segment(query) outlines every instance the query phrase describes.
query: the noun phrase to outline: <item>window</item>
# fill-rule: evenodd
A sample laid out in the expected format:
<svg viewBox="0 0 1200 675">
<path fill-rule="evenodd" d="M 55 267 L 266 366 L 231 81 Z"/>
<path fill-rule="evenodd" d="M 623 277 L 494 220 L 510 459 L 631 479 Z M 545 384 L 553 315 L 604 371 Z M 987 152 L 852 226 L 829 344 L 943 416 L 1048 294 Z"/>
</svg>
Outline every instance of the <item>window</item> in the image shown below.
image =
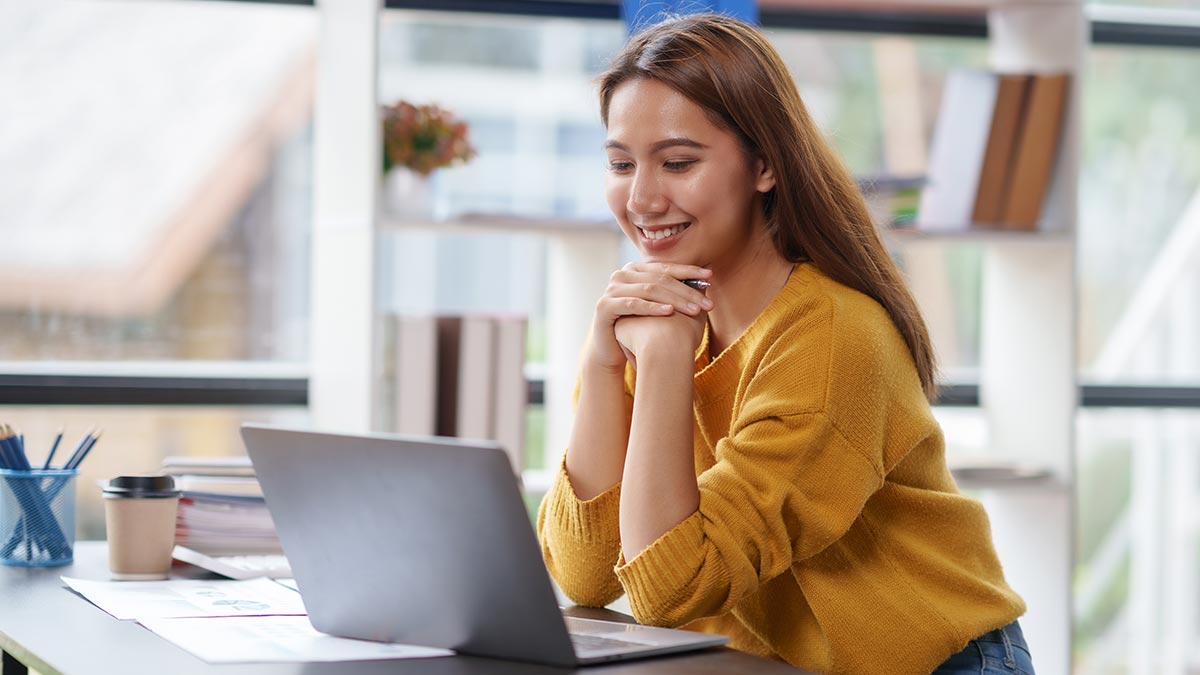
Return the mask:
<svg viewBox="0 0 1200 675">
<path fill-rule="evenodd" d="M 60 427 L 66 429 L 59 460 L 90 426 L 103 428 L 103 436 L 81 469 L 77 518 L 80 538 L 102 538 L 104 514 L 96 482 L 120 474 L 156 471 L 167 454 L 240 454 L 237 426 L 246 420 L 302 425 L 308 418 L 304 406 L 234 406 L 248 392 L 267 388 L 286 370 L 294 401 L 297 365 L 307 361 L 310 125 L 317 25 L 313 9 L 235 3 L 133 2 L 41 3 L 6 3 L 0 33 L 0 236 L 5 248 L 0 270 L 0 376 L 3 398 L 21 405 L 0 405 L 0 420 L 23 431 L 33 459 L 43 456 Z M 77 377 L 115 377 L 142 405 L 180 373 L 212 383 L 236 381 L 246 388 L 208 406 L 111 405 L 111 388 L 83 388 L 70 392 L 71 405 L 31 405 L 32 398 L 54 398 L 54 382 Z M 42 385 L 13 384 L 13 378 L 40 381 Z"/>
<path fill-rule="evenodd" d="M 310 175 L 308 134 L 316 32 L 314 11 L 236 3 L 29 3 L 17 3 L 0 28 L 0 119 L 0 237 L 5 243 L 5 262 L 0 267 L 0 361 L 59 360 L 305 360 L 307 352 L 307 243 Z"/>
<path fill-rule="evenodd" d="M 1200 664 L 1200 654 L 1195 649 L 1200 631 L 1197 608 L 1200 604 L 1200 541 L 1195 514 L 1200 511 L 1200 413 L 1189 411 L 1136 410 L 1088 410 L 1080 415 L 1077 466 L 1077 562 L 1074 594 L 1076 622 L 1076 673 L 1120 673 L 1151 672 L 1167 674 L 1194 672 Z"/>
<path fill-rule="evenodd" d="M 1081 170 L 1079 253 L 1080 286 L 1080 361 L 1084 376 L 1096 382 L 1200 384 L 1200 266 L 1200 151 L 1200 128 L 1195 123 L 1195 112 L 1200 106 L 1200 94 L 1189 84 L 1200 78 L 1200 50 L 1097 47 L 1092 50 L 1084 102 L 1084 140 Z"/>
</svg>

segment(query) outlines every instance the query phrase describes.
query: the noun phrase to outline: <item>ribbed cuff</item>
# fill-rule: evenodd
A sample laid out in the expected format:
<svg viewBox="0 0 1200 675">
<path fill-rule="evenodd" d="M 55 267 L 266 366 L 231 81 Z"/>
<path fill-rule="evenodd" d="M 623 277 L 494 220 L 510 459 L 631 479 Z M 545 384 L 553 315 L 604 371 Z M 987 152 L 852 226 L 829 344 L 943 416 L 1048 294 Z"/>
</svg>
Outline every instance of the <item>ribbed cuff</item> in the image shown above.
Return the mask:
<svg viewBox="0 0 1200 675">
<path fill-rule="evenodd" d="M 620 482 L 595 497 L 585 501 L 579 499 L 567 475 L 564 458 L 548 496 L 547 517 L 562 532 L 574 539 L 586 543 L 595 543 L 619 541 L 619 522 Z"/>
<path fill-rule="evenodd" d="M 697 511 L 662 535 L 630 561 L 626 562 L 623 551 L 614 570 L 626 591 L 635 615 L 640 618 L 662 618 L 663 608 L 674 600 L 678 594 L 693 584 L 704 555 L 704 537 L 701 513 Z"/>
</svg>

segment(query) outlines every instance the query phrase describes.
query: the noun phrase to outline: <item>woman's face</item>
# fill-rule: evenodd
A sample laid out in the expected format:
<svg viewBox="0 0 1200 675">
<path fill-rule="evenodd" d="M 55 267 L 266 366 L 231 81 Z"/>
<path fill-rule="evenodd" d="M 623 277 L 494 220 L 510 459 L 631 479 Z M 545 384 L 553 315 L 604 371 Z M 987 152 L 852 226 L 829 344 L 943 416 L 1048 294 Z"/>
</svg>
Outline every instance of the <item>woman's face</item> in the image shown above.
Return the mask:
<svg viewBox="0 0 1200 675">
<path fill-rule="evenodd" d="M 758 160 L 751 165 L 734 134 L 713 124 L 700 106 L 665 84 L 655 80 L 640 78 L 624 82 L 613 91 L 608 113 L 606 195 L 607 203 L 623 231 L 649 261 L 666 261 L 715 268 L 731 267 L 757 236 L 765 236 L 761 207 L 756 197 L 774 187 L 774 177 Z"/>
</svg>

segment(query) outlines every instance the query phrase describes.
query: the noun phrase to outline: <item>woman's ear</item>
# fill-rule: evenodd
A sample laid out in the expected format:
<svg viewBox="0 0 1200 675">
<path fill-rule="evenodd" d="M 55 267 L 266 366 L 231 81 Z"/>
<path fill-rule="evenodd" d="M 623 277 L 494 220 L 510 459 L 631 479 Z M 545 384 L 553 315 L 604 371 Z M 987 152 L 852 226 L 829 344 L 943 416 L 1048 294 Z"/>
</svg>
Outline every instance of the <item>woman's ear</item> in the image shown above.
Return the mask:
<svg viewBox="0 0 1200 675">
<path fill-rule="evenodd" d="M 756 178 L 755 189 L 761 193 L 766 193 L 771 191 L 776 185 L 775 177 L 772 168 L 761 158 L 755 161 Z"/>
</svg>

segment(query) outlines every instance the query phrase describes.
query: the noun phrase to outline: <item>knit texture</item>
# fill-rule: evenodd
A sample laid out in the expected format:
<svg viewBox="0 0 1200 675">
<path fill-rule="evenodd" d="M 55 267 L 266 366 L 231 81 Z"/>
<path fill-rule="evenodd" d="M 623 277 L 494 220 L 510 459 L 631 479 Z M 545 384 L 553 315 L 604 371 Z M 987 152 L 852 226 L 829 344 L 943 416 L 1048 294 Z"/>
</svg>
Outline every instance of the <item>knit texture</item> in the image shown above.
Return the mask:
<svg viewBox="0 0 1200 675">
<path fill-rule="evenodd" d="M 960 494 L 945 463 L 943 437 L 926 401 L 908 348 L 883 308 L 870 298 L 829 279 L 810 264 L 800 264 L 768 307 L 741 337 L 710 362 L 706 338 L 696 355 L 694 450 L 700 508 L 628 562 L 621 555 L 619 523 L 620 485 L 586 502 L 578 499 L 562 466 L 539 511 L 538 531 L 547 567 L 567 596 L 580 605 L 604 606 L 625 592 L 638 622 L 727 634 L 734 648 L 776 658 L 815 672 L 854 675 L 926 675 L 974 638 L 1013 621 L 1025 611 L 1024 602 L 1007 585 L 993 547 L 987 515 L 978 502 Z M 632 370 L 626 376 L 627 391 L 636 398 Z"/>
</svg>

